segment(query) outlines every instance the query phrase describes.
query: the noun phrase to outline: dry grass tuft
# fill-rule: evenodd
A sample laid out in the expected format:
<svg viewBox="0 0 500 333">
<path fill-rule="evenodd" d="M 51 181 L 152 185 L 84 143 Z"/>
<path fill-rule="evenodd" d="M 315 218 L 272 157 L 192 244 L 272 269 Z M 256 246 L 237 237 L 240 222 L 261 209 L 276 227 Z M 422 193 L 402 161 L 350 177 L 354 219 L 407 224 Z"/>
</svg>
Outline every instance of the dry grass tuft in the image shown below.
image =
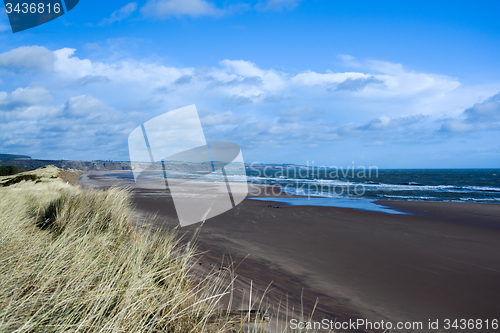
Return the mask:
<svg viewBox="0 0 500 333">
<path fill-rule="evenodd" d="M 215 326 L 209 324 L 209 320 L 217 310 L 219 300 L 227 290 L 216 275 L 197 283 L 190 274 L 194 249 L 180 246 L 173 232 L 158 234 L 136 231 L 130 227 L 130 196 L 127 190 L 114 188 L 104 191 L 89 192 L 68 184 L 57 177 L 60 169 L 49 167 L 27 173 L 30 177 L 0 188 L 0 332 L 180 332 L 225 331 L 229 326 L 227 321 Z M 2 177 L 3 184 L 10 180 Z"/>
</svg>

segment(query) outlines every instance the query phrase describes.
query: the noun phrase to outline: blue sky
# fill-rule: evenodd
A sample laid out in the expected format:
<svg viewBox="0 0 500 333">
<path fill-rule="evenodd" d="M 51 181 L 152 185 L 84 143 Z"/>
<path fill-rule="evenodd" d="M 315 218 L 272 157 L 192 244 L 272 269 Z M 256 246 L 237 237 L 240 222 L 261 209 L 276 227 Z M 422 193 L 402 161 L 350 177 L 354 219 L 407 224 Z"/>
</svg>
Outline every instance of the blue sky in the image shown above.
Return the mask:
<svg viewBox="0 0 500 333">
<path fill-rule="evenodd" d="M 97 159 L 128 160 L 127 138 L 129 133 L 143 122 L 175 108 L 196 103 L 208 141 L 233 141 L 241 146 L 246 162 L 287 163 L 345 166 L 352 164 L 385 168 L 411 168 L 500 167 L 500 37 L 499 2 L 422 1 L 416 2 L 388 1 L 276 0 L 244 1 L 175 0 L 105 1 L 80 0 L 78 6 L 60 18 L 35 28 L 14 34 L 10 30 L 6 13 L 0 9 L 0 152 L 28 154 L 35 158 L 88 160 Z"/>
</svg>

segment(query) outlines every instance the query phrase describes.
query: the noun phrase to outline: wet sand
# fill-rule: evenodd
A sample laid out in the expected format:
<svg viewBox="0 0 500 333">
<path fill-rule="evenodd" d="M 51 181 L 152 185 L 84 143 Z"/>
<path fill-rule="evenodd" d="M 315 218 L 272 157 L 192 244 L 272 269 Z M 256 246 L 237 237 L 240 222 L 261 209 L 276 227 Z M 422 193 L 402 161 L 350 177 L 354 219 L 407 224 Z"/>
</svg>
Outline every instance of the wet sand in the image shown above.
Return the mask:
<svg viewBox="0 0 500 333">
<path fill-rule="evenodd" d="M 438 332 L 427 328 L 428 322 L 438 320 L 442 329 L 444 319 L 467 319 L 500 320 L 500 205 L 469 203 L 447 203 L 378 201 L 380 205 L 389 206 L 412 215 L 399 215 L 332 207 L 286 206 L 276 202 L 271 203 L 246 199 L 234 209 L 204 222 L 198 237 L 199 249 L 205 253 L 200 260 L 207 265 L 220 263 L 223 255 L 231 257 L 236 264 L 242 262 L 236 271 L 242 287 L 252 281 L 253 287 L 262 290 L 272 283 L 268 295 L 271 302 L 288 299 L 298 309 L 303 302 L 305 314 L 310 313 L 318 297 L 319 303 L 315 312 L 315 320 L 328 319 L 340 321 L 363 318 L 373 321 L 415 321 L 423 323 L 423 329 L 414 331 Z M 81 185 L 90 188 L 108 187 L 114 184 L 132 188 L 137 211 L 158 214 L 158 227 L 167 226 L 173 227 L 178 223 L 173 202 L 162 187 L 137 188 L 133 182 L 107 176 L 108 172 L 83 175 Z M 188 237 L 198 228 L 197 224 L 179 229 Z"/>
</svg>

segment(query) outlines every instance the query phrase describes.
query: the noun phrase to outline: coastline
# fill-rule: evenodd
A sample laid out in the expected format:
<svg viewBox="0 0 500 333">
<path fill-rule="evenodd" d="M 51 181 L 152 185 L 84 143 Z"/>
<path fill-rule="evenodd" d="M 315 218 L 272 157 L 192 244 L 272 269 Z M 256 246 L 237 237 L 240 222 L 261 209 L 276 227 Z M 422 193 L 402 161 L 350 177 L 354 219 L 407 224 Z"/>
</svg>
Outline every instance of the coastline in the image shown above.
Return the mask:
<svg viewBox="0 0 500 333">
<path fill-rule="evenodd" d="M 273 281 L 268 294 L 271 301 L 280 301 L 288 294 L 288 301 L 300 307 L 302 289 L 305 315 L 312 310 L 317 297 L 319 301 L 315 314 L 318 321 L 324 318 L 341 321 L 351 318 L 364 318 L 374 321 L 421 321 L 426 325 L 428 320 L 459 319 L 494 319 L 500 306 L 498 282 L 500 278 L 500 205 L 479 203 L 378 201 L 377 204 L 412 213 L 408 215 L 396 215 L 345 208 L 302 206 L 284 206 L 277 202 L 261 202 L 254 200 L 245 200 L 234 209 L 209 220 L 202 227 L 197 238 L 200 251 L 204 252 L 202 259 L 213 264 L 221 261 L 223 255 L 230 256 L 236 263 L 243 262 L 236 271 L 243 286 L 251 280 L 254 287 L 263 290 Z M 113 185 L 131 187 L 137 212 L 157 214 L 158 228 L 165 226 L 174 227 L 176 223 L 175 209 L 162 187 L 146 189 L 134 187 L 133 182 L 107 176 L 110 171 L 83 175 L 80 184 L 86 188 L 107 187 Z M 200 225 L 196 224 L 181 229 L 188 240 Z"/>
</svg>

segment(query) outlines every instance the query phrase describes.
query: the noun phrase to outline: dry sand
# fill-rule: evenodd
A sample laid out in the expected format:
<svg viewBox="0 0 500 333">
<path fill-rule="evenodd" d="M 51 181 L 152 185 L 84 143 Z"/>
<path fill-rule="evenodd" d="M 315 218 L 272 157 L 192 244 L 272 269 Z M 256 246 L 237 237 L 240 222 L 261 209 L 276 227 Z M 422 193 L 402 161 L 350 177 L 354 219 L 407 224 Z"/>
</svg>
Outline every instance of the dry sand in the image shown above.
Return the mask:
<svg viewBox="0 0 500 333">
<path fill-rule="evenodd" d="M 500 205 L 469 203 L 445 203 L 381 201 L 376 203 L 407 212 L 413 215 L 398 215 L 341 208 L 302 206 L 287 207 L 277 202 L 272 203 L 246 199 L 234 209 L 205 222 L 198 237 L 199 249 L 205 252 L 200 262 L 206 265 L 219 265 L 223 255 L 230 256 L 239 266 L 236 271 L 243 290 L 252 280 L 253 287 L 262 290 L 272 283 L 268 296 L 271 302 L 283 301 L 288 294 L 288 302 L 298 308 L 303 304 L 305 314 L 310 313 L 318 297 L 319 303 L 314 315 L 315 320 L 328 319 L 340 321 L 363 318 L 373 321 L 422 321 L 424 329 L 418 331 L 438 332 L 427 328 L 428 322 L 439 320 L 441 328 L 445 319 L 500 319 Z M 149 189 L 137 188 L 133 182 L 107 176 L 111 171 L 83 175 L 80 183 L 87 188 L 108 187 L 112 185 L 127 186 L 133 189 L 135 203 L 138 211 L 158 213 L 158 228 L 167 225 L 171 227 L 177 224 L 175 211 L 172 201 L 162 187 L 151 184 Z M 198 224 L 180 229 L 188 237 L 198 228 Z M 269 208 L 270 204 L 281 208 Z"/>
</svg>

